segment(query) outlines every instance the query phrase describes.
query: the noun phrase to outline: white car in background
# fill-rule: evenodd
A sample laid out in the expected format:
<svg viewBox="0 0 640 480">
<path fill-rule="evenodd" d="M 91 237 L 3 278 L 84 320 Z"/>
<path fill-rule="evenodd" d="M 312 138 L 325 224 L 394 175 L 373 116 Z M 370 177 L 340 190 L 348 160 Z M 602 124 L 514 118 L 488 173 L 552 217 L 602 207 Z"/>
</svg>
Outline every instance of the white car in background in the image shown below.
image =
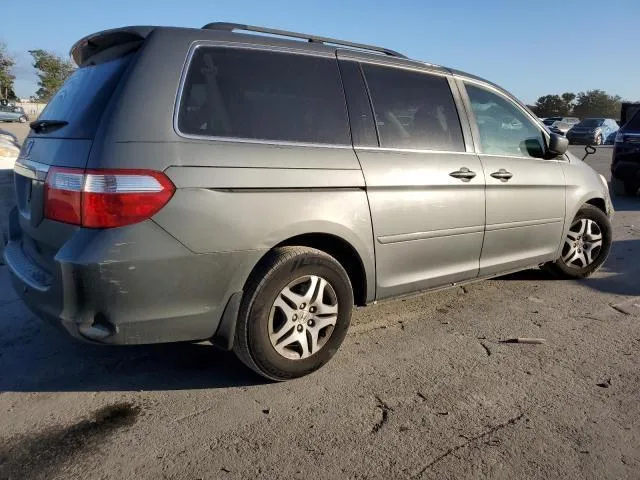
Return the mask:
<svg viewBox="0 0 640 480">
<path fill-rule="evenodd" d="M 0 130 L 0 170 L 13 170 L 15 162 L 19 155 L 20 147 L 15 136 L 6 131 Z"/>
</svg>

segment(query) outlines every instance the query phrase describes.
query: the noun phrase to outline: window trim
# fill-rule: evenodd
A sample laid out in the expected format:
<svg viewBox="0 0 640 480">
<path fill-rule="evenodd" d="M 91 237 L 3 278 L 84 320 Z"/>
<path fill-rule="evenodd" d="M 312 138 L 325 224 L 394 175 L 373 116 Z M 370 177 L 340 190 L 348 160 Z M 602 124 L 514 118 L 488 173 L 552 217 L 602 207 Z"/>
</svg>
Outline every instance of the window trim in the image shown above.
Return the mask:
<svg viewBox="0 0 640 480">
<path fill-rule="evenodd" d="M 546 143 L 545 147 L 549 145 L 550 134 L 544 127 L 543 123 L 526 109 L 521 106 L 520 103 L 500 89 L 486 82 L 464 76 L 456 75 L 454 77 L 460 91 L 461 97 L 467 111 L 471 128 L 475 153 L 479 155 L 499 157 L 521 158 L 527 160 L 558 161 L 569 161 L 566 154 L 552 159 L 548 159 L 525 156 L 489 154 L 483 152 L 480 143 L 480 134 L 477 122 L 465 84 L 469 83 L 489 91 L 495 94 L 514 106 L 522 113 L 531 120 L 533 124 L 538 126 L 543 136 Z"/>
<path fill-rule="evenodd" d="M 424 68 L 401 65 L 394 65 L 389 62 L 379 61 L 376 59 L 367 59 L 365 60 L 358 60 L 362 77 L 366 87 L 366 90 L 374 119 L 374 124 L 378 140 L 378 147 L 353 147 L 369 151 L 376 148 L 379 151 L 389 151 L 415 153 L 474 153 L 473 138 L 471 130 L 471 122 L 465 111 L 466 109 L 453 76 L 440 71 L 429 69 L 427 63 Z M 367 64 L 399 70 L 405 70 L 421 74 L 443 77 L 446 81 L 453 101 L 453 105 L 459 121 L 463 145 L 463 150 L 420 149 L 396 147 L 388 147 L 382 146 L 380 133 L 378 125 L 375 119 L 375 108 L 372 94 L 362 64 Z M 350 57 L 344 58 L 343 56 L 342 60 L 350 60 Z"/>
<path fill-rule="evenodd" d="M 284 146 L 309 147 L 340 149 L 353 149 L 350 131 L 348 135 L 350 144 L 342 144 L 320 143 L 278 140 L 256 139 L 244 137 L 222 136 L 192 134 L 181 131 L 178 124 L 179 114 L 188 73 L 197 50 L 202 47 L 253 50 L 293 54 L 331 59 L 336 62 L 336 69 L 342 85 L 342 81 L 336 56 L 334 52 L 314 51 L 306 50 L 290 47 L 260 45 L 238 42 L 203 40 L 191 42 L 182 70 L 174 104 L 173 121 L 173 128 L 177 136 L 185 139 L 248 144 Z M 349 121 L 346 102 L 344 94 L 344 86 L 342 86 L 342 97 L 345 101 L 345 112 L 347 116 L 347 125 L 350 130 L 351 126 Z"/>
</svg>

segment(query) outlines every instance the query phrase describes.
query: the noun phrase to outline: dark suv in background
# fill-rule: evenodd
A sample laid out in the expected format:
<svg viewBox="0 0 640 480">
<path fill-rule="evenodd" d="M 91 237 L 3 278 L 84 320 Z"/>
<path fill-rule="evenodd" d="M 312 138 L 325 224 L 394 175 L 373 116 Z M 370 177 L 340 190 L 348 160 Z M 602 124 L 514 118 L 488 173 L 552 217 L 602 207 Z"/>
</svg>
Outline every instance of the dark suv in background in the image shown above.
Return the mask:
<svg viewBox="0 0 640 480">
<path fill-rule="evenodd" d="M 640 187 L 640 111 L 638 111 L 617 133 L 614 145 L 611 169 L 612 175 L 612 185 L 615 193 L 619 195 L 623 194 L 630 195 L 635 195 Z"/>
</svg>

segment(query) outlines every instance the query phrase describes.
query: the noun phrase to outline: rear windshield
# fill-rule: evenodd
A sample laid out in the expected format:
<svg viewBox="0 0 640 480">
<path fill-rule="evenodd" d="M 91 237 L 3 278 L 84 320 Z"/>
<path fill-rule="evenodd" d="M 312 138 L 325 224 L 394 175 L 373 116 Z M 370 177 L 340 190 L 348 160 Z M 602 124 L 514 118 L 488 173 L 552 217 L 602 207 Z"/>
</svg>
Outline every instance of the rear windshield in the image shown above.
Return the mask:
<svg viewBox="0 0 640 480">
<path fill-rule="evenodd" d="M 89 65 L 78 69 L 70 76 L 41 113 L 38 120 L 56 120 L 69 122 L 67 126 L 44 133 L 44 136 L 68 138 L 93 138 L 102 114 L 114 90 L 126 67 L 130 63 L 133 53 L 113 60 L 95 65 Z"/>
</svg>

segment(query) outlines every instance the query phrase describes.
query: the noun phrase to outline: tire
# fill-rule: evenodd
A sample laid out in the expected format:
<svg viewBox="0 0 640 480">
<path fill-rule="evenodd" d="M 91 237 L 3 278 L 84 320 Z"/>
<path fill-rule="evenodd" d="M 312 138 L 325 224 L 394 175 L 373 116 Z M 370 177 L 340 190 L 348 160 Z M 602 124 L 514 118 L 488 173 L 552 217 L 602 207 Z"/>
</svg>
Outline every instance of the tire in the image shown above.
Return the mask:
<svg viewBox="0 0 640 480">
<path fill-rule="evenodd" d="M 343 342 L 349 326 L 354 301 L 352 287 L 346 271 L 333 257 L 319 250 L 305 247 L 281 247 L 273 250 L 256 266 L 247 283 L 239 311 L 235 334 L 234 351 L 243 363 L 262 376 L 275 381 L 283 381 L 307 375 L 320 368 L 330 360 Z M 292 307 L 291 297 L 295 288 L 300 302 L 305 298 L 317 297 L 296 307 L 306 305 L 306 310 Z M 316 349 L 311 341 L 313 337 L 312 326 L 317 321 L 316 326 L 329 322 L 335 322 L 333 326 L 326 326 L 316 334 Z M 323 286 L 324 295 L 322 299 L 313 285 L 313 278 L 325 280 L 329 286 Z M 324 308 L 337 310 L 336 314 L 314 315 L 310 313 Z M 288 331 L 274 343 L 271 338 Z M 328 296 L 330 305 L 323 305 Z M 277 319 L 282 327 L 276 328 Z M 302 342 L 307 342 L 305 351 Z M 294 343 L 286 345 L 293 338 Z M 319 280 L 315 285 L 323 285 Z"/>
<path fill-rule="evenodd" d="M 612 238 L 612 230 L 609 218 L 598 208 L 586 203 L 578 212 L 572 223 L 569 234 L 564 239 L 560 258 L 545 265 L 545 269 L 549 271 L 556 276 L 563 278 L 576 279 L 588 277 L 600 268 L 607 258 L 611 248 Z M 582 246 L 584 254 L 579 254 L 584 260 L 591 256 L 591 261 L 586 263 L 579 259 L 572 263 L 569 253 L 572 243 L 576 242 L 580 244 L 584 234 L 585 244 L 592 245 L 598 242 L 589 242 L 589 238 L 597 238 L 598 233 L 601 237 L 601 245 L 596 248 L 590 248 L 591 254 L 586 253 L 590 250 Z M 597 225 L 597 229 L 592 227 L 590 232 L 579 233 L 580 227 L 584 225 L 583 220 L 588 226 L 591 221 Z M 575 237 L 578 232 L 579 238 Z"/>
<path fill-rule="evenodd" d="M 23 116 L 21 118 L 20 116 L 18 120 L 19 122 L 20 123 L 25 123 L 27 122 L 27 118 Z"/>
<path fill-rule="evenodd" d="M 603 141 L 603 139 L 602 134 L 600 134 L 596 137 L 595 141 L 595 145 L 602 145 Z"/>
</svg>

